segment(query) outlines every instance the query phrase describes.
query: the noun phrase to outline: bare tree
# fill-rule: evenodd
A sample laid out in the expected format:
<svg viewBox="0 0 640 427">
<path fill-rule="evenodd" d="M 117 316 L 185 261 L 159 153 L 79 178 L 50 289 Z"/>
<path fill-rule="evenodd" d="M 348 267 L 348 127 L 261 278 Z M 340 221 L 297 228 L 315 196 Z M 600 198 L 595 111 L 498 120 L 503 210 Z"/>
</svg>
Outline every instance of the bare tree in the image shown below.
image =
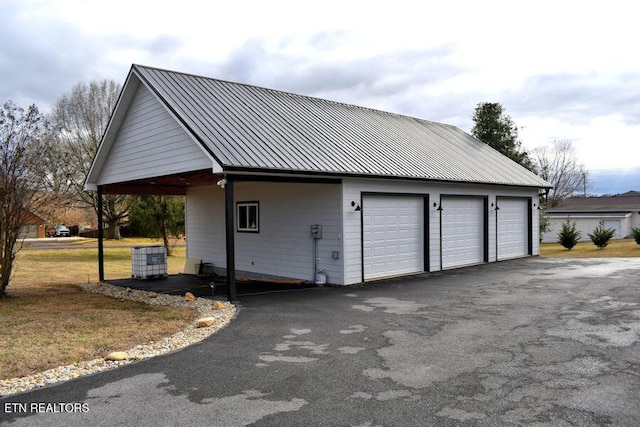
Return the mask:
<svg viewBox="0 0 640 427">
<path fill-rule="evenodd" d="M 49 193 L 45 187 L 47 180 L 49 155 L 46 134 L 48 127 L 45 119 L 33 104 L 25 110 L 8 101 L 0 107 L 0 298 L 5 297 L 10 280 L 16 254 L 21 247 L 20 235 L 23 228 L 27 223 L 27 215 L 43 204 Z"/>
<path fill-rule="evenodd" d="M 533 152 L 533 158 L 535 170 L 537 174 L 551 184 L 553 187 L 550 191 L 547 198 L 547 207 L 551 208 L 556 206 L 564 199 L 578 194 L 582 194 L 586 196 L 589 182 L 589 175 L 584 165 L 579 162 L 577 154 L 571 140 L 557 140 L 553 142 L 551 147 L 544 146 L 536 148 Z"/>
<path fill-rule="evenodd" d="M 69 181 L 69 187 L 70 201 L 78 203 L 82 206 L 89 206 L 97 213 L 98 202 L 97 193 L 84 191 L 84 183 L 87 176 L 112 112 L 117 102 L 121 86 L 112 80 L 103 80 L 98 82 L 94 81 L 88 84 L 78 83 L 70 91 L 59 99 L 53 111 L 53 120 L 58 130 L 59 147 L 66 155 L 58 174 Z M 120 225 L 128 213 L 131 203 L 131 197 L 122 195 L 104 195 L 103 208 L 104 221 L 109 225 L 109 238 L 120 239 Z"/>
</svg>

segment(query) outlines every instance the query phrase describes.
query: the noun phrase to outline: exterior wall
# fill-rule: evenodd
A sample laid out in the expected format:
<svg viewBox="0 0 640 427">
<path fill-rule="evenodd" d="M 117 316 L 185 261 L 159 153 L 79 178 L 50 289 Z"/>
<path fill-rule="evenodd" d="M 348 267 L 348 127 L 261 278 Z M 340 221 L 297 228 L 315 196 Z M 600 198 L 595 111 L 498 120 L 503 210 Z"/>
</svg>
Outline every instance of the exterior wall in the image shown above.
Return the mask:
<svg viewBox="0 0 640 427">
<path fill-rule="evenodd" d="M 631 214 L 630 223 L 630 228 L 636 228 L 640 227 L 640 212 L 634 210 Z M 629 234 L 633 233 L 630 229 Z"/>
<path fill-rule="evenodd" d="M 259 202 L 259 233 L 235 232 L 236 269 L 249 272 L 312 281 L 314 277 L 314 242 L 310 234 L 310 225 L 315 224 L 323 225 L 323 238 L 318 240 L 317 267 L 327 273 L 328 283 L 343 284 L 343 255 L 341 197 L 340 184 L 279 183 L 259 182 L 236 182 L 234 189 L 235 202 Z M 186 211 L 187 257 L 211 263 L 216 267 L 225 267 L 226 261 L 224 199 L 224 191 L 215 185 L 188 189 Z M 338 251 L 339 259 L 332 259 L 333 251 Z"/>
<path fill-rule="evenodd" d="M 191 137 L 183 129 L 144 85 L 140 85 L 135 95 L 130 108 L 115 140 L 98 180 L 99 185 L 152 177 L 171 174 L 209 168 L 213 168 L 213 162 Z"/>
<path fill-rule="evenodd" d="M 496 205 L 496 197 L 524 197 L 532 199 L 532 255 L 539 255 L 539 238 L 538 193 L 537 189 L 498 186 L 444 183 L 431 183 L 403 181 L 362 179 L 344 179 L 343 184 L 342 206 L 344 227 L 344 270 L 345 284 L 353 284 L 362 282 L 362 255 L 361 216 L 351 205 L 352 201 L 362 204 L 362 192 L 429 195 L 428 210 L 424 214 L 428 217 L 429 231 L 429 271 L 441 271 L 440 248 L 440 213 L 434 203 L 439 204 L 441 195 L 459 195 L 488 196 L 488 206 Z M 496 215 L 494 210 L 489 207 L 488 218 L 488 259 L 490 263 L 496 261 Z"/>
<path fill-rule="evenodd" d="M 188 188 L 187 192 L 185 210 L 186 258 L 200 260 L 213 264 L 218 267 L 226 265 L 224 191 L 219 186 L 212 186 L 194 187 Z"/>
<path fill-rule="evenodd" d="M 613 239 L 619 239 L 628 237 L 632 235 L 632 227 L 639 227 L 633 223 L 640 223 L 640 214 L 634 213 L 623 215 L 619 214 L 615 215 L 596 215 L 592 214 L 588 215 L 578 213 L 574 215 L 550 216 L 549 221 L 549 230 L 543 234 L 543 242 L 558 242 L 558 233 L 561 229 L 564 222 L 568 219 L 575 222 L 577 230 L 581 233 L 580 241 L 590 241 L 588 234 L 593 233 L 593 231 L 598 225 L 601 220 L 608 221 L 620 221 L 620 229 L 621 235 L 615 235 Z"/>
</svg>

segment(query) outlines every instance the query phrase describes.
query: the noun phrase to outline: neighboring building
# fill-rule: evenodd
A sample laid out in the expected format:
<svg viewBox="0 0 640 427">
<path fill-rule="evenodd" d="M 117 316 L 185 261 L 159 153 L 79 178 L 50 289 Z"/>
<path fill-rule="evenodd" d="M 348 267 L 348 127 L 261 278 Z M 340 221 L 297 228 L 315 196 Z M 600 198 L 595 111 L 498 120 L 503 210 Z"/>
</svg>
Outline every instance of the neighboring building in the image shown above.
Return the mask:
<svg viewBox="0 0 640 427">
<path fill-rule="evenodd" d="M 597 225 L 603 220 L 605 228 L 615 229 L 614 239 L 622 239 L 632 235 L 632 228 L 640 227 L 640 191 L 630 191 L 625 193 L 613 196 L 591 197 L 574 197 L 564 200 L 556 207 L 549 210 L 548 214 L 550 222 L 549 231 L 543 234 L 543 242 L 556 242 L 558 239 L 557 235 L 561 228 L 563 223 L 569 220 L 576 223 L 577 228 L 581 234 L 581 240 L 589 240 L 588 234 L 592 233 Z"/>
<path fill-rule="evenodd" d="M 28 238 L 45 238 L 45 220 L 36 214 L 32 212 L 26 212 L 26 225 L 22 227 L 19 239 Z"/>
<path fill-rule="evenodd" d="M 215 267 L 312 281 L 318 269 L 326 273 L 330 284 L 349 285 L 372 279 L 440 270 L 539 254 L 538 223 L 538 196 L 550 184 L 455 126 L 290 93 L 175 72 L 133 65 L 88 177 L 86 186 L 103 194 L 186 194 L 186 257 L 212 263 Z"/>
</svg>

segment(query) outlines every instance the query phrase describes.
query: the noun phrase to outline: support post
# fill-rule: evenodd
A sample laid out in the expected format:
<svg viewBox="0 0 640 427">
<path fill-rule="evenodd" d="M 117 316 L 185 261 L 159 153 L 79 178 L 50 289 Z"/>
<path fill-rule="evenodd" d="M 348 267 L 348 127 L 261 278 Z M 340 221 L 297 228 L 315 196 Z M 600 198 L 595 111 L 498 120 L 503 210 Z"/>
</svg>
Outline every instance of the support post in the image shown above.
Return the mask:
<svg viewBox="0 0 640 427">
<path fill-rule="evenodd" d="M 233 303 L 236 299 L 235 260 L 235 251 L 234 216 L 234 181 L 228 176 L 226 176 L 225 193 L 225 213 L 226 235 L 226 269 L 227 275 L 228 297 L 229 301 Z"/>
<path fill-rule="evenodd" d="M 102 186 L 98 186 L 97 191 L 97 208 L 98 244 L 98 260 L 99 278 L 99 282 L 103 282 L 105 280 L 104 265 L 104 249 L 103 240 L 104 236 L 103 217 L 103 195 Z"/>
</svg>

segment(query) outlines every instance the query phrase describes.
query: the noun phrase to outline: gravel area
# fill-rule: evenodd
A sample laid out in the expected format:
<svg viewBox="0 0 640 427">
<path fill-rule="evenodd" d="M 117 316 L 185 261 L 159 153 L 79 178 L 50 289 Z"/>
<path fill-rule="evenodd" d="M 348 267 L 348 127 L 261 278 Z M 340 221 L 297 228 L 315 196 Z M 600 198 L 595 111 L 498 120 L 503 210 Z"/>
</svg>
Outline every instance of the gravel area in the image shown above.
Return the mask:
<svg viewBox="0 0 640 427">
<path fill-rule="evenodd" d="M 173 351 L 201 341 L 229 323 L 236 314 L 236 306 L 224 301 L 224 308 L 216 309 L 212 300 L 198 298 L 194 301 L 186 301 L 184 296 L 176 296 L 129 289 L 107 284 L 86 284 L 83 288 L 87 291 L 105 294 L 116 298 L 139 301 L 154 305 L 167 305 L 177 307 L 197 308 L 199 318 L 210 317 L 215 319 L 215 325 L 203 328 L 198 328 L 195 321 L 183 330 L 161 340 L 138 346 L 125 351 L 130 358 L 122 361 L 108 361 L 103 358 L 81 362 L 66 366 L 59 367 L 24 377 L 0 380 L 0 397 L 27 391 L 52 384 L 111 369 L 130 363 Z"/>
</svg>

